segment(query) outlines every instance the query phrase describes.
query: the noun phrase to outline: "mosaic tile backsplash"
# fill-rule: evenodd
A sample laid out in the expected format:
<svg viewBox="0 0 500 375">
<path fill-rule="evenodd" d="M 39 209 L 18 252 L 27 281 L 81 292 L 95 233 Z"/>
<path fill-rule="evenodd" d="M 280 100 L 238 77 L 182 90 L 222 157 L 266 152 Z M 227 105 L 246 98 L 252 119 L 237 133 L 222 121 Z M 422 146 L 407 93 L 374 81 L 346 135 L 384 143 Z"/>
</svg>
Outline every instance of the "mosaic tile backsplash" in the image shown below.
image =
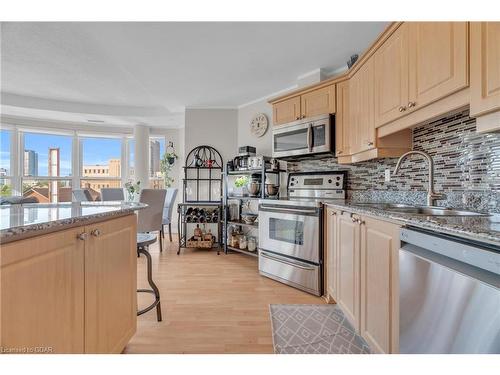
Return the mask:
<svg viewBox="0 0 500 375">
<path fill-rule="evenodd" d="M 433 157 L 435 166 L 435 191 L 446 194 L 446 198 L 438 204 L 451 207 L 475 209 L 483 211 L 500 212 L 500 134 L 476 134 L 475 118 L 469 118 L 469 110 L 464 110 L 435 120 L 424 123 L 413 129 L 413 149 L 426 151 Z M 306 160 L 287 164 L 290 171 L 315 170 L 348 170 L 348 197 L 362 201 L 401 201 L 419 203 L 425 203 L 428 175 L 426 162 L 422 157 L 412 156 L 404 162 L 398 176 L 391 177 L 391 182 L 385 182 L 384 173 L 386 169 L 394 170 L 398 158 L 388 158 L 362 162 L 351 165 L 338 165 L 335 158 L 317 160 Z"/>
</svg>

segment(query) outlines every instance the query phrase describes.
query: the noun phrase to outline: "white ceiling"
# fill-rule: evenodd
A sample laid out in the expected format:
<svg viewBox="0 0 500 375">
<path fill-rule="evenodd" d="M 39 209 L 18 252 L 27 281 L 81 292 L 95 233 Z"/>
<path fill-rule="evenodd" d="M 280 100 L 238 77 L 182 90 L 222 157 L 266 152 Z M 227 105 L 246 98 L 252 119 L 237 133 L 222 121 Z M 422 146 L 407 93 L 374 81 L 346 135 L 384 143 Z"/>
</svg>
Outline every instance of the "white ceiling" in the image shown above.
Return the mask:
<svg viewBox="0 0 500 375">
<path fill-rule="evenodd" d="M 72 121 L 103 120 L 107 123 L 125 125 L 144 123 L 154 126 L 177 127 L 185 107 L 234 107 L 294 85 L 299 75 L 320 68 L 332 72 L 343 67 L 351 54 L 363 52 L 386 26 L 385 22 L 217 23 L 180 23 L 166 22 L 156 23 L 92 22 L 62 23 L 49 22 L 45 23 L 1 23 L 1 72 L 2 114 L 9 115 Z"/>
</svg>

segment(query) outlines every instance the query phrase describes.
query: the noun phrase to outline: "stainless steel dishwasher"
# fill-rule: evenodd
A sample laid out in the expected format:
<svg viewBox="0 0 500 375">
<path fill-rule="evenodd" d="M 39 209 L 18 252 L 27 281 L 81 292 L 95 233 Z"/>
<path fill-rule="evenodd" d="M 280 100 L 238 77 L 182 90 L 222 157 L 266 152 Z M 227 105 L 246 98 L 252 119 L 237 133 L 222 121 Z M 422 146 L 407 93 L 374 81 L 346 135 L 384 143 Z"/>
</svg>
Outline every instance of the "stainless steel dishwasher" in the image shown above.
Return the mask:
<svg viewBox="0 0 500 375">
<path fill-rule="evenodd" d="M 460 239 L 454 236 L 440 235 L 430 232 L 412 228 L 401 230 L 401 246 L 399 254 L 400 296 L 400 353 L 500 353 L 500 248 Z"/>
</svg>

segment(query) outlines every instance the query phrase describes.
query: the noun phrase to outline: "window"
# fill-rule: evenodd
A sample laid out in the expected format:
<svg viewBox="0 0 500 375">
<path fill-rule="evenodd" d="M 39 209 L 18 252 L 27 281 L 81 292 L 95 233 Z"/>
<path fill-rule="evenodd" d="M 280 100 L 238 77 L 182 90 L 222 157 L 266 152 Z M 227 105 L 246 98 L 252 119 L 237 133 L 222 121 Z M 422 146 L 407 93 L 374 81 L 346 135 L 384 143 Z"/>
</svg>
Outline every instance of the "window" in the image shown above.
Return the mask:
<svg viewBox="0 0 500 375">
<path fill-rule="evenodd" d="M 130 139 L 126 142 L 128 142 L 128 176 L 130 180 L 134 180 L 135 178 L 135 140 L 131 139 Z"/>
<path fill-rule="evenodd" d="M 28 132 L 24 134 L 24 144 L 21 152 L 22 160 L 22 194 L 26 197 L 34 197 L 41 203 L 47 203 L 66 202 L 71 201 L 71 183 L 72 169 L 72 147 L 73 137 L 64 135 L 32 133 Z"/>
<path fill-rule="evenodd" d="M 11 132 L 7 130 L 0 130 L 0 196 L 12 196 L 12 186 L 10 176 L 11 176 L 10 161 L 10 146 Z"/>
<path fill-rule="evenodd" d="M 121 148 L 121 139 L 113 138 L 98 138 L 86 137 L 81 139 L 82 157 L 83 157 L 82 164 L 83 164 L 80 184 L 82 188 L 88 189 L 95 200 L 100 200 L 100 189 L 103 187 L 121 187 L 121 165 L 122 161 Z"/>
<path fill-rule="evenodd" d="M 35 176 L 61 177 L 67 177 L 72 176 L 72 136 L 34 133 L 24 133 L 23 175 L 32 177 Z"/>
</svg>

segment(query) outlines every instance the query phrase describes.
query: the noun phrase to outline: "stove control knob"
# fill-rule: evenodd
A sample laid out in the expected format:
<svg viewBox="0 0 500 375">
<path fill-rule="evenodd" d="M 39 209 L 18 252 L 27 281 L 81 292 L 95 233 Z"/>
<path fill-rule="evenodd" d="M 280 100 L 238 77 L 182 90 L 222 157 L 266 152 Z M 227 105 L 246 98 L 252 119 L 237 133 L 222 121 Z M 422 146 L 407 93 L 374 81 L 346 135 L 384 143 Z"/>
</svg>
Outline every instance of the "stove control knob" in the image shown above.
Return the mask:
<svg viewBox="0 0 500 375">
<path fill-rule="evenodd" d="M 340 186 L 339 182 L 336 182 L 336 186 Z"/>
<path fill-rule="evenodd" d="M 341 178 L 340 177 L 340 176 L 337 176 L 336 180 L 337 179 L 338 182 Z"/>
<path fill-rule="evenodd" d="M 330 179 L 329 178 L 328 183 L 332 183 L 332 180 Z"/>
</svg>

